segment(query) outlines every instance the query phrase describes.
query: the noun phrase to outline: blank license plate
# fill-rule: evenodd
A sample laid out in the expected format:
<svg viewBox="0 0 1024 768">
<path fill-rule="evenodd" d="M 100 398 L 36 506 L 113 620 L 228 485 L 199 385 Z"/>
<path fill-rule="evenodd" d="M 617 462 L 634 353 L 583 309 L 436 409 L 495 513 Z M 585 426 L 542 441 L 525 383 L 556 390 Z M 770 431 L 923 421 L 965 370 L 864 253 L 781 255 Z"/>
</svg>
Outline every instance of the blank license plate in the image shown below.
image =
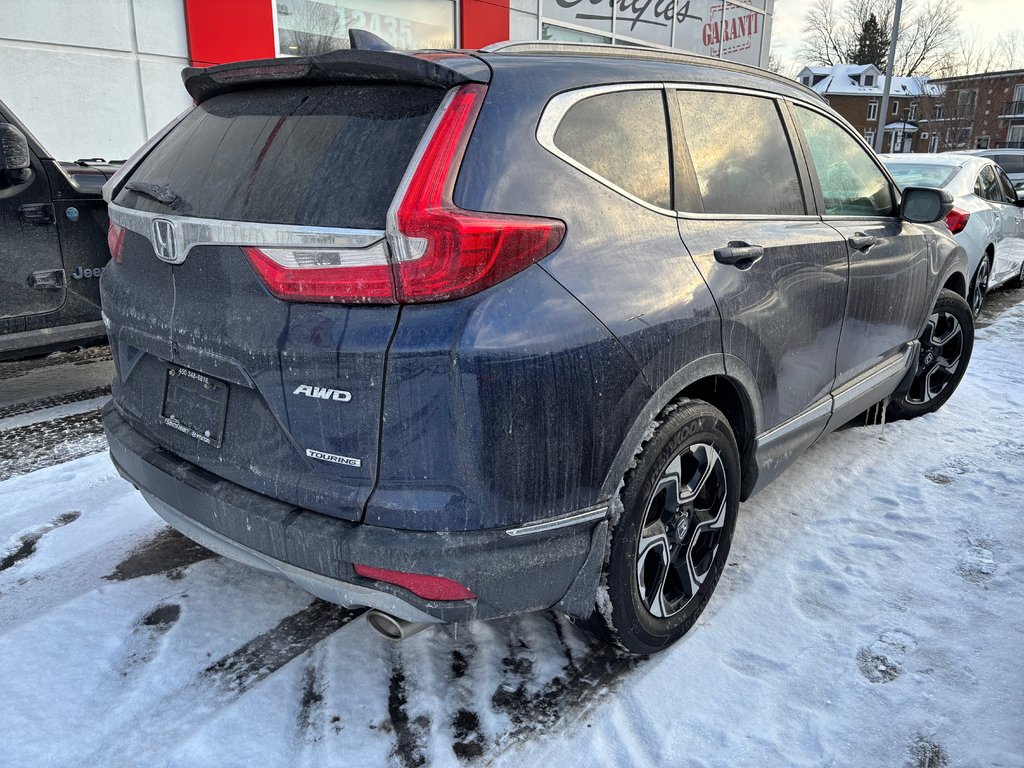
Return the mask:
<svg viewBox="0 0 1024 768">
<path fill-rule="evenodd" d="M 179 366 L 170 366 L 167 372 L 161 416 L 164 424 L 197 440 L 215 447 L 221 447 L 225 423 L 228 388 L 226 383 L 190 369 Z"/>
</svg>

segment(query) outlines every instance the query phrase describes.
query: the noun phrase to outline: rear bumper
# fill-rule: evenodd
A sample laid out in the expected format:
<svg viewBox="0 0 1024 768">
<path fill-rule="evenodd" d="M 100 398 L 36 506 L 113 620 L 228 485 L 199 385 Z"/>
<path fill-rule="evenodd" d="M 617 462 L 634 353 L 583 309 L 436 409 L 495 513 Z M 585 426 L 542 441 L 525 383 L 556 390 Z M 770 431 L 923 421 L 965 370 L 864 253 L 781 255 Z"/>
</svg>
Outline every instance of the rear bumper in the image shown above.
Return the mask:
<svg viewBox="0 0 1024 768">
<path fill-rule="evenodd" d="M 409 621 L 447 622 L 492 618 L 550 608 L 585 617 L 592 611 L 603 563 L 608 524 L 602 509 L 587 510 L 570 518 L 512 530 L 500 529 L 466 532 L 430 532 L 398 530 L 349 522 L 300 508 L 254 492 L 216 476 L 163 449 L 129 426 L 111 401 L 102 412 L 112 460 L 121 475 L 138 488 L 155 511 L 177 530 L 220 554 L 286 578 L 319 597 L 346 606 L 373 607 Z M 397 586 L 358 577 L 353 569 L 356 563 L 393 570 L 442 576 L 464 584 L 478 596 L 474 601 L 429 601 Z"/>
</svg>

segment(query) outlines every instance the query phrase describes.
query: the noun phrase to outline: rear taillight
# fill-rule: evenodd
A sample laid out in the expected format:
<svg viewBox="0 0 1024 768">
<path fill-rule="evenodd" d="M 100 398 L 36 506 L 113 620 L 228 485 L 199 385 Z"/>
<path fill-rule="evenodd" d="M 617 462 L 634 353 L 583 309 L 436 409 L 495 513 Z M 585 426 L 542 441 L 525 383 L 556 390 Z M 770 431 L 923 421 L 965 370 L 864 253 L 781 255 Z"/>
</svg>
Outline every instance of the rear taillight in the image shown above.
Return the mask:
<svg viewBox="0 0 1024 768">
<path fill-rule="evenodd" d="M 401 194 L 401 200 L 389 214 L 387 235 L 390 257 L 383 242 L 365 250 L 311 250 L 242 248 L 271 293 L 283 299 L 297 301 L 349 303 L 406 303 L 438 301 L 462 297 L 495 285 L 554 251 L 561 242 L 566 226 L 559 220 L 538 217 L 468 211 L 454 205 L 453 193 L 459 169 L 487 89 L 481 85 L 460 86 L 448 99 Z"/>
<path fill-rule="evenodd" d="M 970 217 L 970 213 L 954 207 L 947 216 L 945 220 L 950 232 L 955 235 L 964 230 Z"/>
<path fill-rule="evenodd" d="M 458 89 L 447 105 L 406 188 L 402 199 L 389 224 L 389 236 L 394 252 L 398 297 L 401 302 L 423 302 L 458 298 L 487 288 L 520 271 L 555 250 L 561 242 L 565 229 L 561 221 L 545 218 L 467 211 L 457 207 L 452 199 L 459 168 L 486 92 L 483 85 L 466 85 Z"/>
<path fill-rule="evenodd" d="M 395 303 L 395 294 L 392 282 L 392 273 L 383 241 L 369 248 L 333 250 L 326 249 L 242 248 L 246 255 L 269 290 L 279 298 L 292 301 L 351 303 Z"/>
<path fill-rule="evenodd" d="M 126 230 L 112 221 L 108 221 L 107 243 L 112 258 L 115 263 L 122 263 L 122 251 Z"/>
<path fill-rule="evenodd" d="M 383 569 L 365 565 L 357 564 L 354 567 L 356 574 L 364 578 L 390 583 L 404 588 L 424 599 L 430 600 L 449 601 L 475 599 L 476 595 L 462 584 L 444 577 Z"/>
</svg>

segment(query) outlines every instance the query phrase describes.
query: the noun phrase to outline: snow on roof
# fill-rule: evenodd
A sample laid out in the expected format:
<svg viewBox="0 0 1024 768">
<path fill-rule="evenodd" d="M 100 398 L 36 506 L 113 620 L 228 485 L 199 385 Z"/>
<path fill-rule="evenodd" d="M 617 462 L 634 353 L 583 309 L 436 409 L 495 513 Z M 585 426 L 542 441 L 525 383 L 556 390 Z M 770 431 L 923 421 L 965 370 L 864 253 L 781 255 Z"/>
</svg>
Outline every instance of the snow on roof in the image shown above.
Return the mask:
<svg viewBox="0 0 1024 768">
<path fill-rule="evenodd" d="M 798 74 L 798 80 L 807 76 L 825 77 L 818 82 L 809 86 L 820 95 L 837 95 L 882 96 L 884 87 L 884 77 L 874 65 L 839 64 L 829 67 L 807 66 Z M 944 91 L 943 87 L 929 83 L 927 77 L 893 77 L 890 92 L 891 96 L 917 97 L 925 95 L 939 95 Z M 874 79 L 871 85 L 862 85 L 863 75 L 873 75 Z"/>
<path fill-rule="evenodd" d="M 905 122 L 893 122 L 885 125 L 884 130 L 901 130 L 905 132 L 915 132 L 919 129 L 915 125 Z"/>
</svg>

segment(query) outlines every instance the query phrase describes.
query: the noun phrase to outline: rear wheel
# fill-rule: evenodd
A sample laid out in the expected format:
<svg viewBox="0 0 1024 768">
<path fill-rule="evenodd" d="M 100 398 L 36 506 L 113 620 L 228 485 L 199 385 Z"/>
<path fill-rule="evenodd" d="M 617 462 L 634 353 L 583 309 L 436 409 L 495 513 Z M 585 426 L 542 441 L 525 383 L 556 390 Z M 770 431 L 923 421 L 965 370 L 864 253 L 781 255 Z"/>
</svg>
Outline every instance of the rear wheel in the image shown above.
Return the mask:
<svg viewBox="0 0 1024 768">
<path fill-rule="evenodd" d="M 974 314 L 964 299 L 951 291 L 944 290 L 936 303 L 920 338 L 921 347 L 916 372 L 907 394 L 891 400 L 889 412 L 894 418 L 910 418 L 933 412 L 942 406 L 952 395 L 963 377 L 972 353 L 974 336 Z"/>
<path fill-rule="evenodd" d="M 689 630 L 704 609 L 720 577 L 729 552 L 739 503 L 739 457 L 736 442 L 728 421 L 721 412 L 703 401 L 685 401 L 658 427 L 639 455 L 636 467 L 628 473 L 622 491 L 623 513 L 613 532 L 606 572 L 608 602 L 597 610 L 590 625 L 607 640 L 634 654 L 649 654 L 665 648 Z"/>
<path fill-rule="evenodd" d="M 982 258 L 977 269 L 972 283 L 971 294 L 971 307 L 975 317 L 979 314 L 983 306 L 989 287 L 991 272 L 991 261 L 990 256 L 986 253 Z"/>
</svg>

